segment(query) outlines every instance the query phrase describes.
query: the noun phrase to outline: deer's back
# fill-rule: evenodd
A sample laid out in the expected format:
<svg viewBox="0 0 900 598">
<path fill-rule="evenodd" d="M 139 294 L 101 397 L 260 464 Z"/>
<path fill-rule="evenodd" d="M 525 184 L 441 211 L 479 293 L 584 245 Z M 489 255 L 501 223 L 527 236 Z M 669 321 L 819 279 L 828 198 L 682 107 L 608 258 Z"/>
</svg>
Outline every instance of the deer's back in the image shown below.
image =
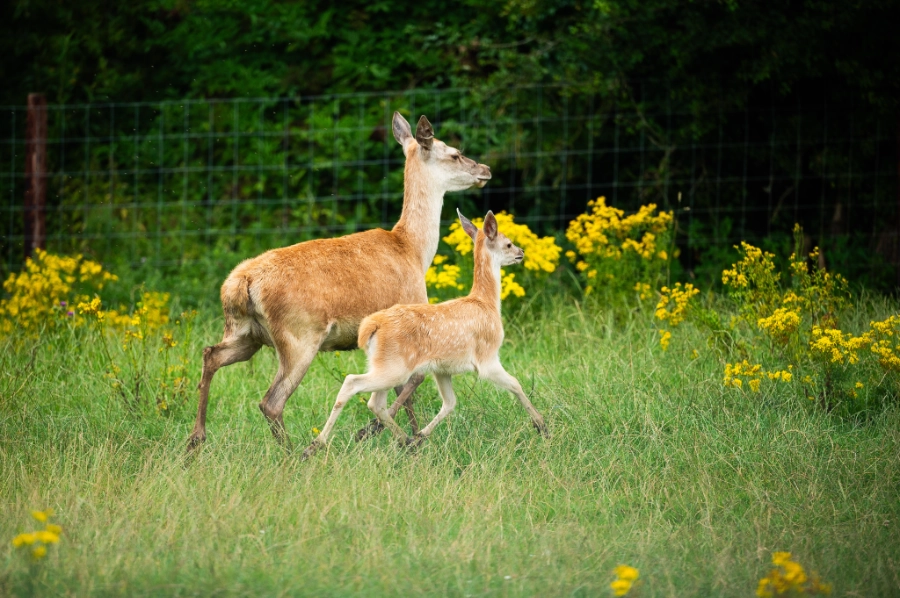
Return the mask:
<svg viewBox="0 0 900 598">
<path fill-rule="evenodd" d="M 343 237 L 310 241 L 270 251 L 241 263 L 232 271 L 222 288 L 222 301 L 227 317 L 230 312 L 259 320 L 270 329 L 304 330 L 310 327 L 332 326 L 332 333 L 322 349 L 355 348 L 358 323 L 368 315 L 399 303 L 427 303 L 427 293 L 419 260 L 395 235 L 380 228 Z"/>
</svg>

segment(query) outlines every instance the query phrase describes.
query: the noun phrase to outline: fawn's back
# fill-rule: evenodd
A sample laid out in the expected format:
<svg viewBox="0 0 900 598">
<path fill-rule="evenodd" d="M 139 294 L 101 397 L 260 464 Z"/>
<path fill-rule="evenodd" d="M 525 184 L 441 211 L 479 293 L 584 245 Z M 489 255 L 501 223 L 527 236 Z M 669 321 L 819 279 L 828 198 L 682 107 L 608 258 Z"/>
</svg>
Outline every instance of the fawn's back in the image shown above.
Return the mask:
<svg viewBox="0 0 900 598">
<path fill-rule="evenodd" d="M 419 373 L 438 372 L 452 375 L 477 370 L 479 366 L 495 357 L 504 337 L 502 321 L 496 309 L 478 298 L 465 297 L 434 305 L 398 305 L 372 315 L 364 320 L 360 328 L 358 343 L 369 355 L 371 368 L 381 368 L 402 363 L 405 369 Z"/>
</svg>

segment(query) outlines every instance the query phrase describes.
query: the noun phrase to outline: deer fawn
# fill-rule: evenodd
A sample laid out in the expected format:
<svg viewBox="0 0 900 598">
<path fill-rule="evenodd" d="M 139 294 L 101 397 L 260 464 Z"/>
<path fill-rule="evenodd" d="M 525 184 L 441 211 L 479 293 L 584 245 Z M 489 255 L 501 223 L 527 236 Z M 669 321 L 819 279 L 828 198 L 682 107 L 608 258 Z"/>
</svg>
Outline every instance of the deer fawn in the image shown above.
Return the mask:
<svg viewBox="0 0 900 598">
<path fill-rule="evenodd" d="M 373 393 L 367 404 L 377 417 L 402 443 L 415 445 L 422 442 L 455 407 L 456 399 L 451 383 L 452 375 L 475 370 L 480 376 L 513 393 L 529 414 L 536 429 L 546 436 L 547 429 L 543 419 L 528 399 L 517 380 L 505 371 L 499 360 L 498 352 L 504 337 L 500 308 L 500 267 L 523 261 L 524 252 L 499 231 L 493 212 L 487 212 L 481 232 L 458 211 L 461 225 L 474 241 L 474 279 L 469 296 L 438 304 L 397 305 L 366 317 L 359 326 L 358 346 L 367 352 L 368 372 L 361 375 L 347 375 L 330 416 L 319 435 L 303 454 L 308 457 L 325 443 L 344 405 L 357 393 Z M 387 390 L 405 382 L 413 375 L 433 372 L 443 403 L 441 409 L 431 422 L 411 438 L 396 424 L 386 405 Z"/>
<path fill-rule="evenodd" d="M 282 412 L 288 399 L 301 382 L 317 352 L 355 349 L 360 322 L 368 315 L 399 303 L 428 304 L 424 275 L 436 254 L 440 233 L 440 217 L 444 193 L 484 186 L 491 176 L 489 167 L 471 160 L 434 137 L 431 123 L 422 115 L 413 136 L 408 122 L 395 112 L 392 125 L 394 137 L 402 145 L 406 160 L 404 175 L 404 197 L 401 217 L 391 231 L 375 229 L 336 238 L 310 241 L 271 251 L 237 265 L 220 288 L 225 320 L 223 341 L 204 350 L 197 419 L 187 446 L 193 449 L 206 439 L 205 420 L 211 379 L 219 368 L 250 359 L 264 344 L 275 348 L 279 363 L 277 374 L 259 406 L 277 439 L 285 440 Z M 393 414 L 421 380 L 422 376 L 411 379 L 393 408 Z"/>
</svg>

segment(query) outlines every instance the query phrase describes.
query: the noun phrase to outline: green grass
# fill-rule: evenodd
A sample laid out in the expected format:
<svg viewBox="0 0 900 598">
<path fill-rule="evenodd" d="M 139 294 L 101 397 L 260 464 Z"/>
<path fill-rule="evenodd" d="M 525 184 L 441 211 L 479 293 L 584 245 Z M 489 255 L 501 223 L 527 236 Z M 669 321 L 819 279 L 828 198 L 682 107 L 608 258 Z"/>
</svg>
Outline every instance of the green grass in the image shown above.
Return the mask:
<svg viewBox="0 0 900 598">
<path fill-rule="evenodd" d="M 0 367 L 0 595 L 281 595 L 608 596 L 613 567 L 624 563 L 640 568 L 639 596 L 752 596 L 775 551 L 791 551 L 800 563 L 834 585 L 834 596 L 888 596 L 900 593 L 900 410 L 894 405 L 856 421 L 829 416 L 775 384 L 756 394 L 722 387 L 722 361 L 688 328 L 675 334 L 670 351 L 662 353 L 647 314 L 618 316 L 558 299 L 547 299 L 535 314 L 512 314 L 501 356 L 508 370 L 519 378 L 552 428 L 552 440 L 540 439 L 514 398 L 468 376 L 454 378 L 460 405 L 423 448 L 412 454 L 396 449 L 387 435 L 356 445 L 351 438 L 370 413 L 358 400 L 345 409 L 328 450 L 304 463 L 274 443 L 257 405 L 275 372 L 275 355 L 265 349 L 251 362 L 222 369 L 213 382 L 208 442 L 194 461 L 186 462 L 183 449 L 194 419 L 195 397 L 166 419 L 148 410 L 128 411 L 110 391 L 95 338 L 83 331 L 59 337 L 1 347 Z M 343 372 L 363 370 L 363 354 L 320 355 L 284 413 L 288 431 L 301 450 L 327 418 Z M 33 566 L 8 541 L 31 526 L 29 510 L 53 506 L 65 535 L 45 560 Z M 193 381 L 197 379 L 201 346 L 218 341 L 221 322 L 211 309 L 202 314 L 191 348 Z M 430 418 L 440 406 L 432 381 L 420 389 L 417 411 Z"/>
</svg>

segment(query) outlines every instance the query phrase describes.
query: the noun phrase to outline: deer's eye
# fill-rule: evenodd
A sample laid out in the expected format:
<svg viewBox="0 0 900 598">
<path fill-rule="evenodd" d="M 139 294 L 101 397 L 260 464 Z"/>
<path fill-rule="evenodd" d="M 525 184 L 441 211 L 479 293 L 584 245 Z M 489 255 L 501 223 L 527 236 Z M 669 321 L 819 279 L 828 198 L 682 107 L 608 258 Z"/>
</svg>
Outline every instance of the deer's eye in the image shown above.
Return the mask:
<svg viewBox="0 0 900 598">
<path fill-rule="evenodd" d="M 511 248 L 512 247 L 511 243 L 508 243 L 507 246 L 507 248 Z"/>
<path fill-rule="evenodd" d="M 457 161 L 461 158 L 460 157 L 459 154 L 455 154 L 454 156 L 453 154 L 453 159 Z"/>
</svg>

